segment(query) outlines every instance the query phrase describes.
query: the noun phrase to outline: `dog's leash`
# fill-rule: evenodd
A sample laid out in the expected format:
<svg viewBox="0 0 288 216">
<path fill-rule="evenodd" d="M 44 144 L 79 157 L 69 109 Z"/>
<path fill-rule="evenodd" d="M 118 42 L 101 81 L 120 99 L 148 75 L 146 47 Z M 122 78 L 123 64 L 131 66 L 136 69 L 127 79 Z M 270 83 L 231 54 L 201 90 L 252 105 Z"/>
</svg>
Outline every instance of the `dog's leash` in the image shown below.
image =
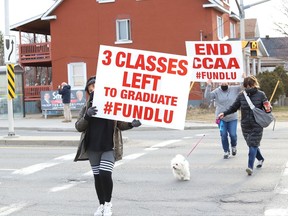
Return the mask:
<svg viewBox="0 0 288 216">
<path fill-rule="evenodd" d="M 198 141 L 192 149 L 187 155 L 186 158 L 188 158 L 193 151 L 202 140 L 204 138 L 205 134 L 203 134 L 203 135 Z"/>
</svg>

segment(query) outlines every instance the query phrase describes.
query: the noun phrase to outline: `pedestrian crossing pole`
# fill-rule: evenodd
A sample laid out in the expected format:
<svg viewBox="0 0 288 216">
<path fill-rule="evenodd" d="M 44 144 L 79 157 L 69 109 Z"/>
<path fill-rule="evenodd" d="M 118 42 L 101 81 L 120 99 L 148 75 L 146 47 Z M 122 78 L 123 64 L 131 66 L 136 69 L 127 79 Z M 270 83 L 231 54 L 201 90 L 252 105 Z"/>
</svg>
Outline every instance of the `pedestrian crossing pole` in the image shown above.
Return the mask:
<svg viewBox="0 0 288 216">
<path fill-rule="evenodd" d="M 5 26 L 5 30 L 4 35 L 6 35 L 4 42 L 4 51 L 6 67 L 6 71 L 8 84 L 7 89 L 7 98 L 8 118 L 9 126 L 8 137 L 15 137 L 14 127 L 13 108 L 13 100 L 15 97 L 15 81 L 14 64 L 16 60 L 15 50 L 15 44 L 16 46 L 15 40 L 9 38 L 10 29 L 9 28 L 9 0 L 5 0 L 4 2 Z"/>
</svg>

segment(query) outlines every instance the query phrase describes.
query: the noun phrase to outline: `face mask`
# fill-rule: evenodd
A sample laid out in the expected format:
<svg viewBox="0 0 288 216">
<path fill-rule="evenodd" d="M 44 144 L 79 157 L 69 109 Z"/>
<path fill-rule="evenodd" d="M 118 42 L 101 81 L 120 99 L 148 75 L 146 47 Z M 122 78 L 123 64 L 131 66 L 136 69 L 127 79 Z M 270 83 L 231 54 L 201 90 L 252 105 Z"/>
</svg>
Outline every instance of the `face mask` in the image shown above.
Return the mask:
<svg viewBox="0 0 288 216">
<path fill-rule="evenodd" d="M 94 96 L 94 91 L 92 91 L 89 95 L 89 100 L 92 101 Z"/>
<path fill-rule="evenodd" d="M 221 86 L 221 88 L 224 92 L 225 91 L 228 89 L 228 86 Z"/>
</svg>

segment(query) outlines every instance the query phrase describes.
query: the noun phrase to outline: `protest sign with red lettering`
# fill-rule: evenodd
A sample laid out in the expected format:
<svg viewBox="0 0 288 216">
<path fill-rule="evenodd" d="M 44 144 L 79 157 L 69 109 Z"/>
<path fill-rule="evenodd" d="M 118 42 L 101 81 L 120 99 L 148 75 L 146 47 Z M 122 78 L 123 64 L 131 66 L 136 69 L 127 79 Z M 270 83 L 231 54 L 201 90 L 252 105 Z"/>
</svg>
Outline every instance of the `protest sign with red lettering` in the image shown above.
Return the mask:
<svg viewBox="0 0 288 216">
<path fill-rule="evenodd" d="M 241 41 L 186 41 L 186 50 L 187 54 L 193 62 L 192 63 L 191 80 L 197 82 L 206 82 L 207 80 L 211 80 L 214 82 L 241 82 L 243 79 L 243 75 L 244 71 L 243 66 L 243 62 L 242 45 Z"/>
<path fill-rule="evenodd" d="M 96 105 L 98 110 L 97 117 L 132 122 L 133 119 L 139 119 L 143 124 L 162 127 L 178 129 L 184 129 L 188 99 L 190 80 L 190 76 L 187 69 L 191 66 L 186 56 L 182 56 L 162 53 L 100 45 L 96 77 L 93 105 Z"/>
</svg>

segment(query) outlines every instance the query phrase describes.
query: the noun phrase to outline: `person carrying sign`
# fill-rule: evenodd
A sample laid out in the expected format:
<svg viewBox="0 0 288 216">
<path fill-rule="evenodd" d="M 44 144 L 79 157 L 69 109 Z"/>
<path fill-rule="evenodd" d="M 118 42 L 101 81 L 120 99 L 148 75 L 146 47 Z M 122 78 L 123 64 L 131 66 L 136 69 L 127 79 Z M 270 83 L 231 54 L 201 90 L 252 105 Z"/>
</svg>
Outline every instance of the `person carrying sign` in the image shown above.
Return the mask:
<svg viewBox="0 0 288 216">
<path fill-rule="evenodd" d="M 215 113 L 216 117 L 216 121 L 220 130 L 221 141 L 222 143 L 222 147 L 224 151 L 224 159 L 228 159 L 230 156 L 230 148 L 228 136 L 229 133 L 230 141 L 231 145 L 232 155 L 235 156 L 237 152 L 237 129 L 238 117 L 237 112 L 231 114 L 226 116 L 218 121 L 218 115 L 228 109 L 233 103 L 235 99 L 241 90 L 241 85 L 233 86 L 229 86 L 228 83 L 224 82 L 217 88 L 211 92 L 211 86 L 212 80 L 207 80 L 207 86 L 205 90 L 204 97 L 209 100 L 214 100 L 216 108 Z"/>
<path fill-rule="evenodd" d="M 76 131 L 82 132 L 81 138 L 77 153 L 74 161 L 85 160 L 89 160 L 93 172 L 96 192 L 98 197 L 99 204 L 100 204 L 93 216 L 112 216 L 112 204 L 111 200 L 113 187 L 112 173 L 115 161 L 122 158 L 122 152 L 117 152 L 121 147 L 122 141 L 121 130 L 127 130 L 141 125 L 141 121 L 133 119 L 132 123 L 92 117 L 97 115 L 97 108 L 91 104 L 93 104 L 95 81 L 96 77 L 92 77 L 87 81 L 85 89 L 89 95 L 86 105 L 84 105 L 75 124 Z"/>
<path fill-rule="evenodd" d="M 248 175 L 252 175 L 254 166 L 255 159 L 259 160 L 258 161 L 257 168 L 261 168 L 264 162 L 264 158 L 261 153 L 259 148 L 263 133 L 263 128 L 256 122 L 252 111 L 242 91 L 237 97 L 235 101 L 230 108 L 219 114 L 219 118 L 223 119 L 226 116 L 232 113 L 234 113 L 239 109 L 241 109 L 241 123 L 242 133 L 247 144 L 249 148 L 248 161 L 248 167 L 246 171 Z M 248 96 L 254 105 L 256 107 L 261 109 L 264 108 L 266 112 L 271 112 L 271 107 L 269 102 L 264 92 L 259 90 L 260 87 L 257 79 L 254 75 L 244 78 L 243 85 Z M 268 101 L 269 105 L 264 106 Z"/>
</svg>

